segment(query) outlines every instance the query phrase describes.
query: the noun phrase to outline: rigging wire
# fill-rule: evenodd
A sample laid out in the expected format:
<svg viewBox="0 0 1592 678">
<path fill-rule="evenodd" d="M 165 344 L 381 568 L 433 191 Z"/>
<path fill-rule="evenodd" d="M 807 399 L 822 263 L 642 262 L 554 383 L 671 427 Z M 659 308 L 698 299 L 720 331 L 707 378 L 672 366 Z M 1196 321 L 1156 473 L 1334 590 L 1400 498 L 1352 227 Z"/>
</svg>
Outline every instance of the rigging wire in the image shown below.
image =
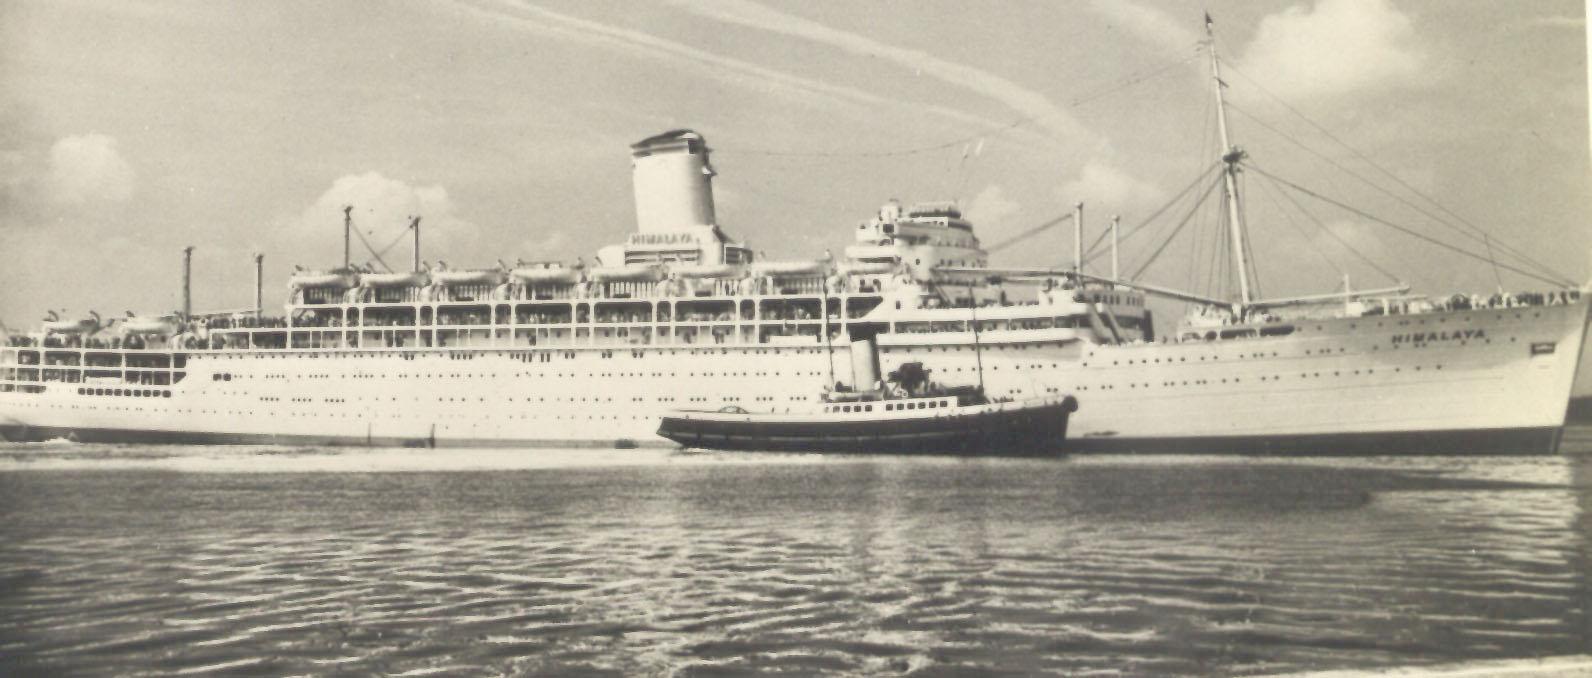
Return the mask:
<svg viewBox="0 0 1592 678">
<path fill-rule="evenodd" d="M 1185 289 L 1197 289 L 1201 258 L 1204 248 L 1212 243 L 1212 239 L 1205 236 L 1209 217 L 1209 212 L 1201 212 L 1196 218 L 1194 229 L 1196 236 L 1192 241 L 1188 258 L 1186 264 Z M 1195 164 L 1223 155 L 1217 148 L 1216 136 L 1217 128 L 1216 102 L 1212 99 L 1201 97 L 1204 103 L 1201 130 L 1201 138 Z M 1212 167 L 1220 167 L 1221 160 L 1213 162 Z"/>
<path fill-rule="evenodd" d="M 1262 127 L 1339 169 L 1350 176 L 1412 209 L 1437 223 L 1453 230 L 1461 235 L 1487 245 L 1491 240 L 1491 236 L 1477 227 L 1478 233 L 1468 232 L 1453 225 L 1419 205 L 1414 204 L 1407 198 L 1392 192 L 1385 187 L 1362 176 L 1321 152 L 1308 146 L 1284 132 L 1266 123 L 1253 114 L 1236 106 L 1229 107 Z M 1569 278 L 1504 243 L 1499 243 L 1498 247 L 1525 265 L 1529 265 L 1541 273 L 1562 278 L 1558 284 L 1568 284 Z M 1384 174 L 1388 174 L 1386 170 L 1381 170 Z"/>
<path fill-rule="evenodd" d="M 1163 205 L 1156 215 L 1152 215 L 1152 219 L 1141 222 L 1139 227 L 1130 232 L 1133 234 L 1154 232 L 1156 241 L 1161 242 L 1175 236 L 1177 229 L 1183 227 L 1184 223 L 1167 220 L 1154 227 L 1147 227 L 1151 222 L 1157 220 L 1160 215 L 1176 208 L 1178 212 L 1182 212 L 1181 205 L 1187 204 L 1189 212 L 1194 215 L 1194 230 L 1198 231 L 1204 222 L 1204 211 L 1199 209 L 1210 193 L 1208 188 L 1202 195 L 1193 191 L 1201 185 L 1196 183 L 1187 187 L 1173 200 Z M 1107 253 L 1099 252 L 1091 259 Z M 1213 180 L 1220 181 L 1220 176 L 1216 175 Z M 1205 180 L 1205 177 L 1200 177 L 1196 180 Z M 1191 196 L 1192 200 L 1185 202 Z M 1134 268 L 1131 263 L 1128 268 Z M 1186 214 L 1184 220 L 1189 218 Z"/>
<path fill-rule="evenodd" d="M 1125 279 L 1130 280 L 1137 280 L 1142 273 L 1152 264 L 1175 238 L 1178 233 L 1190 222 L 1193 216 L 1197 213 L 1199 208 L 1220 183 L 1221 179 L 1219 176 L 1216 180 L 1211 182 L 1207 188 L 1194 203 L 1172 232 L 1162 243 L 1134 273 Z"/>
<path fill-rule="evenodd" d="M 1202 212 L 1196 219 L 1193 231 L 1194 235 L 1191 239 L 1188 256 L 1185 260 L 1186 268 L 1183 285 L 1184 289 L 1193 290 L 1197 289 L 1201 258 L 1204 249 L 1211 240 L 1205 236 L 1207 221 L 1206 213 Z"/>
<path fill-rule="evenodd" d="M 1226 292 L 1224 284 L 1227 278 L 1226 269 L 1227 258 L 1225 254 L 1228 248 L 1227 237 L 1229 230 L 1226 226 L 1228 210 L 1227 204 L 1229 196 L 1225 191 L 1219 197 L 1218 217 L 1213 223 L 1215 237 L 1211 238 L 1213 245 L 1210 252 L 1210 262 L 1206 267 L 1207 277 L 1204 290 L 1208 297 L 1225 297 Z"/>
<path fill-rule="evenodd" d="M 1339 263 L 1322 249 L 1313 246 L 1311 237 L 1287 209 L 1278 209 L 1284 221 L 1298 234 L 1306 249 L 1316 254 L 1341 276 L 1348 275 L 1347 268 Z M 1259 184 L 1268 195 L 1274 196 L 1273 200 L 1280 206 L 1284 204 L 1280 198 L 1291 198 L 1291 196 L 1286 196 L 1279 187 L 1268 181 Z"/>
<path fill-rule="evenodd" d="M 1324 154 L 1259 119 L 1257 116 L 1230 102 L 1229 107 L 1257 124 L 1323 160 L 1376 190 L 1413 209 L 1437 223 L 1478 241 L 1491 237 L 1486 230 L 1472 223 L 1381 166 L 1364 154 L 1340 139 L 1247 75 L 1229 66 L 1236 73 L 1291 113 L 1381 174 L 1470 229 L 1470 233 L 1403 196 L 1394 193 L 1385 186 L 1364 177 Z M 1500 242 L 1498 248 L 1543 273 L 1560 278 L 1559 285 L 1571 278 L 1539 262 L 1510 245 Z"/>
<path fill-rule="evenodd" d="M 377 262 L 381 264 L 389 272 L 393 271 L 392 267 L 383 260 L 381 254 L 375 250 L 360 229 L 355 228 L 350 230 L 355 234 L 366 249 L 373 255 Z"/>
<path fill-rule="evenodd" d="M 1327 225 L 1308 210 L 1291 194 L 1285 191 L 1269 177 L 1262 175 L 1262 177 L 1273 183 L 1270 184 L 1278 194 L 1289 201 L 1300 213 L 1313 221 L 1319 229 L 1325 233 L 1346 250 L 1387 279 L 1395 283 L 1402 282 L 1399 277 L 1384 267 L 1378 264 L 1370 257 L 1331 230 Z"/>
<path fill-rule="evenodd" d="M 1492 266 L 1492 268 L 1498 287 L 1499 292 L 1503 293 L 1503 285 L 1490 238 L 1486 238 L 1485 242 L 1487 249 L 1488 259 Z"/>
<path fill-rule="evenodd" d="M 379 257 L 385 255 L 405 239 L 412 227 L 408 226 L 403 229 L 395 238 L 382 248 L 374 253 Z"/>
<path fill-rule="evenodd" d="M 1058 217 L 1054 218 L 1038 226 L 1031 228 L 991 246 L 984 247 L 985 253 L 992 253 L 1006 248 L 1038 233 L 1072 219 L 1074 214 L 1068 213 Z"/>
<path fill-rule="evenodd" d="M 1218 160 L 1208 166 L 1176 195 L 1148 217 L 1140 221 L 1134 227 L 1120 230 L 1119 245 L 1124 242 L 1144 231 L 1146 226 L 1155 221 L 1197 188 L 1210 175 L 1222 164 Z M 1108 231 L 1098 236 L 1094 243 L 1085 252 L 1084 263 L 1091 263 L 1094 259 L 1109 253 L 1103 249 L 1098 249 L 1100 245 L 1108 235 Z"/>
<path fill-rule="evenodd" d="M 1247 264 L 1251 290 L 1253 298 L 1264 298 L 1261 288 L 1261 284 L 1258 269 L 1258 262 L 1253 255 L 1254 250 L 1250 242 L 1250 229 L 1244 228 L 1239 230 L 1240 242 L 1244 252 L 1250 253 L 1243 262 L 1236 262 L 1242 265 Z M 1240 201 L 1239 210 L 1242 215 L 1247 203 Z M 1244 192 L 1238 192 L 1234 196 L 1248 195 Z M 1243 177 L 1239 176 L 1238 180 L 1243 181 Z"/>
<path fill-rule="evenodd" d="M 1477 260 L 1486 261 L 1487 257 L 1420 233 L 1414 230 L 1387 220 L 1354 207 L 1342 201 L 1332 198 L 1266 172 L 1251 164 L 1250 169 L 1299 192 L 1340 208 L 1368 220 L 1387 226 L 1420 240 Z M 1563 283 L 1511 265 L 1507 263 L 1497 263 L 1499 267 L 1530 278 L 1553 285 L 1562 285 Z"/>
</svg>

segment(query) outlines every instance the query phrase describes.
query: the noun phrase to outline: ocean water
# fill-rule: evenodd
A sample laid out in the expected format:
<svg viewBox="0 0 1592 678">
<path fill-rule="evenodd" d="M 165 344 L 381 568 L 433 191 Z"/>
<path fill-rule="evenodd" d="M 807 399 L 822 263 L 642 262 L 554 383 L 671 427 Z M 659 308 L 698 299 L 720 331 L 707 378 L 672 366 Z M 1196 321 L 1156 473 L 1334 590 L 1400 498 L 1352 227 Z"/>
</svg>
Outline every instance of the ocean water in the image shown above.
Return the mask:
<svg viewBox="0 0 1592 678">
<path fill-rule="evenodd" d="M 1562 457 L 1452 458 L 1075 457 L 1064 459 L 944 459 L 571 450 L 497 451 L 138 447 L 61 444 L 0 446 L 0 675 L 752 675 L 1227 675 L 1358 668 L 1580 653 L 1592 645 L 1592 430 L 1577 430 Z"/>
</svg>

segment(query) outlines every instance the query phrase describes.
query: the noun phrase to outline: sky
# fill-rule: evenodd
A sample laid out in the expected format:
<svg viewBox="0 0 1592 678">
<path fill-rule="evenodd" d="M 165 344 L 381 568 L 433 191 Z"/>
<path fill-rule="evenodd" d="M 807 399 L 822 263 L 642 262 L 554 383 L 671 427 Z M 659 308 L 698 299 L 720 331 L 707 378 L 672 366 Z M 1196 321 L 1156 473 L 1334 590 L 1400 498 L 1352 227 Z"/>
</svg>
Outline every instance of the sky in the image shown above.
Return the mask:
<svg viewBox="0 0 1592 678">
<path fill-rule="evenodd" d="M 179 307 L 181 248 L 193 244 L 196 310 L 244 308 L 252 304 L 252 252 L 266 255 L 266 308 L 280 308 L 291 267 L 326 268 L 342 261 L 341 206 L 352 203 L 359 232 L 397 268 L 411 257 L 403 229 L 410 215 L 423 216 L 424 259 L 463 266 L 586 256 L 634 230 L 627 144 L 670 128 L 698 129 L 712 145 L 719 222 L 725 231 L 773 259 L 837 254 L 883 201 L 957 200 L 991 246 L 1085 204 L 1088 241 L 1119 213 L 1127 233 L 1121 259 L 1138 280 L 1223 294 L 1217 219 L 1200 212 L 1150 261 L 1193 202 L 1186 197 L 1141 230 L 1139 225 L 1197 180 L 1218 155 L 1202 12 L 1214 17 L 1233 138 L 1254 164 L 1243 176 L 1244 202 L 1263 297 L 1332 291 L 1346 272 L 1361 289 L 1404 281 L 1426 292 L 1542 289 L 1546 284 L 1454 254 L 1376 219 L 1479 253 L 1490 245 L 1506 265 L 1509 246 L 1576 282 L 1592 277 L 1585 9 L 1580 0 L 1242 0 L 903 1 L 786 3 L 740 0 L 669 2 L 471 0 L 385 3 L 60 1 L 0 4 L 0 281 L 0 323 L 30 329 L 47 309 L 158 312 Z M 1057 227 L 991 253 L 992 265 L 1061 265 L 1071 260 L 1071 227 Z M 1284 180 L 1363 211 L 1346 212 L 1290 187 Z M 376 259 L 356 239 L 354 261 Z"/>
</svg>

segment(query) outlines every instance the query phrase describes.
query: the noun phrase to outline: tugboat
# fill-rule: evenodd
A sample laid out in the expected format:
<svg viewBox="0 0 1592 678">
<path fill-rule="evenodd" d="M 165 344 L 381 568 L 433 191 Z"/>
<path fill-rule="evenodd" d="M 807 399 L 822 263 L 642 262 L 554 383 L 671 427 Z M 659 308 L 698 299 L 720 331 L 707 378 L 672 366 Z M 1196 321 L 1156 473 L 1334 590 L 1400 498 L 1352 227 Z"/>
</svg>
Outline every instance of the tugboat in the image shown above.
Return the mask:
<svg viewBox="0 0 1592 678">
<path fill-rule="evenodd" d="M 820 406 L 808 412 L 751 412 L 734 405 L 716 410 L 678 410 L 665 414 L 657 433 L 686 447 L 717 450 L 986 455 L 1046 454 L 1062 451 L 1069 417 L 1079 407 L 1074 396 L 1064 395 L 995 402 L 986 397 L 981 386 L 944 387 L 933 383 L 920 362 L 908 362 L 889 375 L 888 384 L 879 382 L 877 348 L 872 336 L 851 342 L 854 379 L 858 385 L 873 384 L 873 389 L 846 389 L 840 386 L 824 394 Z"/>
</svg>

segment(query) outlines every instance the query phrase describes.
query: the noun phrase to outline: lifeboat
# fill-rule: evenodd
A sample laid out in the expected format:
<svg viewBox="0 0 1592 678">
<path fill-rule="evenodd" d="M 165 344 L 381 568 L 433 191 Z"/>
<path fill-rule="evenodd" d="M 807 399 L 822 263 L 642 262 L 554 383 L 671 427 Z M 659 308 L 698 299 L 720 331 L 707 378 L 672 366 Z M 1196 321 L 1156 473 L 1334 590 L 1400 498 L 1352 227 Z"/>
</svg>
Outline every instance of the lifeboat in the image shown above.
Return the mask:
<svg viewBox="0 0 1592 678">
<path fill-rule="evenodd" d="M 594 282 L 657 282 L 663 278 L 663 272 L 659 267 L 652 265 L 632 265 L 626 266 L 599 267 L 591 270 L 589 277 Z"/>
<path fill-rule="evenodd" d="M 881 274 L 890 273 L 896 270 L 898 264 L 891 262 L 854 262 L 843 265 L 842 269 L 845 274 L 852 275 Z"/>
<path fill-rule="evenodd" d="M 788 277 L 821 275 L 825 270 L 828 262 L 824 260 L 791 260 L 787 261 L 773 261 L 755 262 L 750 266 L 753 274 L 774 277 Z"/>
<path fill-rule="evenodd" d="M 92 334 L 100 329 L 101 323 L 99 316 L 95 314 L 85 317 L 73 319 L 61 319 L 52 311 L 49 316 L 43 321 L 42 326 L 45 332 L 59 334 Z"/>
<path fill-rule="evenodd" d="M 431 272 L 431 278 L 434 283 L 445 285 L 499 285 L 506 281 L 506 274 L 499 269 L 462 270 L 440 270 Z"/>
<path fill-rule="evenodd" d="M 701 279 L 720 278 L 739 278 L 745 274 L 745 269 L 739 265 L 729 264 L 682 264 L 669 267 L 669 273 L 678 278 Z"/>
<path fill-rule="evenodd" d="M 512 277 L 521 283 L 530 284 L 572 284 L 579 281 L 579 271 L 573 268 L 553 267 L 542 267 L 540 268 L 516 268 L 511 271 Z"/>
<path fill-rule="evenodd" d="M 331 271 L 299 271 L 290 276 L 289 282 L 290 286 L 297 289 L 316 288 L 350 289 L 358 285 L 360 277 L 357 272 L 345 270 L 335 270 Z"/>
<path fill-rule="evenodd" d="M 121 322 L 121 331 L 125 334 L 172 334 L 176 332 L 179 326 L 177 318 L 173 316 L 129 316 Z"/>
<path fill-rule="evenodd" d="M 368 287 L 419 287 L 427 284 L 427 277 L 425 273 L 419 272 L 392 272 L 390 273 L 366 273 L 361 275 L 359 279 L 362 285 Z"/>
</svg>

